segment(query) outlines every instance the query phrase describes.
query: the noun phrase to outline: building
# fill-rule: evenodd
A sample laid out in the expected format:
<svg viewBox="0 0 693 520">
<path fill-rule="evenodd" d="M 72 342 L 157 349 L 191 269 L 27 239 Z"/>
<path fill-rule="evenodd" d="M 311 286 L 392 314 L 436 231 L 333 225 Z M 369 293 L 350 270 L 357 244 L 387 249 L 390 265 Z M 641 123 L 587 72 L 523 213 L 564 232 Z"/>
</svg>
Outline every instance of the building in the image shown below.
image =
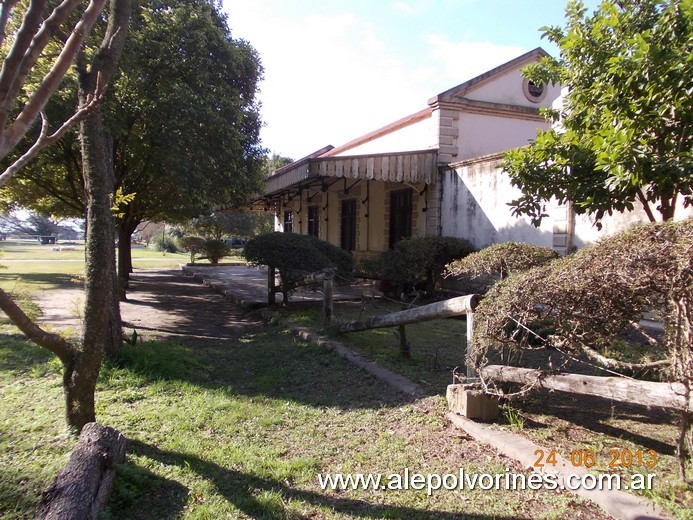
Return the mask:
<svg viewBox="0 0 693 520">
<path fill-rule="evenodd" d="M 547 129 L 549 125 L 539 110 L 560 101 L 561 88 L 556 85 L 535 85 L 523 77 L 521 69 L 547 55 L 540 47 L 433 97 L 423 109 L 338 147 L 328 146 L 277 170 L 267 179 L 264 195 L 256 201 L 256 206 L 275 213 L 284 232 L 311 234 L 351 251 L 358 261 L 385 251 L 401 239 L 414 236 L 444 235 L 465 238 L 479 248 L 504 241 L 519 241 L 553 247 L 562 254 L 594 240 L 600 235 L 587 218 L 576 219 L 568 206 L 547 208 L 549 215 L 538 229 L 525 217 L 513 217 L 507 204 L 519 194 L 499 165 L 505 151 L 525 145 L 535 137 L 538 129 Z M 602 233 L 613 232 L 643 218 L 635 213 L 607 220 Z"/>
</svg>

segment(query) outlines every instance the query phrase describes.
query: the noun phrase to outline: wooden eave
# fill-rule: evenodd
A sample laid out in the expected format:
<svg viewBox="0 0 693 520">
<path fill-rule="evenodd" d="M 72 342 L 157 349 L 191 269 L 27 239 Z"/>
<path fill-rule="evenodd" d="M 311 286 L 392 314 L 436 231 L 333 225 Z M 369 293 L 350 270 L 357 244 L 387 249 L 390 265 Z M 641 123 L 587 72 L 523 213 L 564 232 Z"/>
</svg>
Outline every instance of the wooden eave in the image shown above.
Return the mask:
<svg viewBox="0 0 693 520">
<path fill-rule="evenodd" d="M 438 178 L 437 149 L 426 150 L 338 157 L 319 157 L 302 160 L 284 167 L 280 175 L 273 175 L 267 179 L 264 195 L 257 200 L 275 199 L 286 195 L 289 199 L 303 190 L 319 187 L 326 188 L 339 179 L 369 180 L 392 182 L 431 184 L 436 183 Z"/>
</svg>

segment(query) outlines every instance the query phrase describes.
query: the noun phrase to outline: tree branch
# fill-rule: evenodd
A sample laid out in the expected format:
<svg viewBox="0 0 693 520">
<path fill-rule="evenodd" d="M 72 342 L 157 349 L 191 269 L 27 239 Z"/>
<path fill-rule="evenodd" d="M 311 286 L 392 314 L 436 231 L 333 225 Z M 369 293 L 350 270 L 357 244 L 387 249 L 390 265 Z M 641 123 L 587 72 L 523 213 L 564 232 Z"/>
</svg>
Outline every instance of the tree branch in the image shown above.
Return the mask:
<svg viewBox="0 0 693 520">
<path fill-rule="evenodd" d="M 59 335 L 45 331 L 35 324 L 13 300 L 4 290 L 0 289 L 0 308 L 20 330 L 23 333 L 33 342 L 39 346 L 52 352 L 64 363 L 69 363 L 75 351 L 73 345 Z"/>
<path fill-rule="evenodd" d="M 56 7 L 47 19 L 45 19 L 34 36 L 29 47 L 24 54 L 18 67 L 13 81 L 10 87 L 2 101 L 2 113 L 10 110 L 26 81 L 27 77 L 36 64 L 43 51 L 53 36 L 60 28 L 63 23 L 79 5 L 80 0 L 63 0 Z"/>
<path fill-rule="evenodd" d="M 581 350 L 590 358 L 606 368 L 613 370 L 628 371 L 633 372 L 664 368 L 672 365 L 672 360 L 668 359 L 647 363 L 630 363 L 616 360 L 602 355 L 587 345 L 581 344 Z"/>
<path fill-rule="evenodd" d="M 11 12 L 18 2 L 18 0 L 2 0 L 0 3 L 0 45 L 1 47 L 7 36 L 5 31 L 7 22 L 9 20 Z"/>
<path fill-rule="evenodd" d="M 0 176 L 0 186 L 4 185 L 7 181 L 40 152 L 44 148 L 54 143 L 59 139 L 71 128 L 90 113 L 98 104 L 102 100 L 105 90 L 103 87 L 99 86 L 96 96 L 91 97 L 86 105 L 80 108 L 51 135 L 47 135 L 48 127 L 48 121 L 45 112 L 41 111 L 42 127 L 39 136 L 33 145 L 20 157 L 9 166 L 5 170 Z"/>
<path fill-rule="evenodd" d="M 641 188 L 638 188 L 637 193 L 637 198 L 641 203 L 646 214 L 650 222 L 656 222 L 656 218 L 654 216 L 647 200 Z"/>
<path fill-rule="evenodd" d="M 0 158 L 6 156 L 18 143 L 38 116 L 50 97 L 56 90 L 73 61 L 104 6 L 106 0 L 91 0 L 82 18 L 75 26 L 60 54 L 50 71 L 45 75 L 39 87 L 31 96 L 19 115 L 3 135 L 0 145 Z"/>
<path fill-rule="evenodd" d="M 32 0 L 29 5 L 23 20 L 22 24 L 18 30 L 11 48 L 3 63 L 2 69 L 0 72 L 0 131 L 4 134 L 5 128 L 12 104 L 15 100 L 9 98 L 8 94 L 11 90 L 19 71 L 21 62 L 41 22 L 42 16 L 47 0 Z"/>
</svg>

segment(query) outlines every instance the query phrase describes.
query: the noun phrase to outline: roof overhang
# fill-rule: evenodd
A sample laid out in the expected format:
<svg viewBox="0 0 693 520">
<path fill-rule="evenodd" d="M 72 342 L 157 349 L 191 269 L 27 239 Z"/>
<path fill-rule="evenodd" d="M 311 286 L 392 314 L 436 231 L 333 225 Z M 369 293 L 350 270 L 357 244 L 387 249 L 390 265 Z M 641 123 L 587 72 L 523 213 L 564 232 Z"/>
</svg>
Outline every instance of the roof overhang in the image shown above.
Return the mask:
<svg viewBox="0 0 693 520">
<path fill-rule="evenodd" d="M 291 195 L 297 192 L 319 186 L 323 188 L 330 183 L 330 179 L 340 179 L 365 180 L 419 184 L 432 184 L 438 181 L 438 149 L 352 156 L 328 157 L 308 157 L 283 167 L 266 180 L 264 194 L 258 196 L 257 201 L 277 198 L 286 194 Z"/>
</svg>

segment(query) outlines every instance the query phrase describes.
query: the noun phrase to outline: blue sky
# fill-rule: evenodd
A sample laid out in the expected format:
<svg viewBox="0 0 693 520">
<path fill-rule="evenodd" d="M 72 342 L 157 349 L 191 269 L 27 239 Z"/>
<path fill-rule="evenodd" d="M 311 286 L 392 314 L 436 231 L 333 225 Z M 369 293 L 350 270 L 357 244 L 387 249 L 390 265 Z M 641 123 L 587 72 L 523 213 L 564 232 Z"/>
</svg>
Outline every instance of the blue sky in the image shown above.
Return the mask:
<svg viewBox="0 0 693 520">
<path fill-rule="evenodd" d="M 429 98 L 538 46 L 553 54 L 558 50 L 541 36 L 540 26 L 563 25 L 565 0 L 222 0 L 233 37 L 247 39 L 259 52 L 265 71 L 265 78 L 261 84 L 262 117 L 265 124 L 261 134 L 263 145 L 275 153 L 298 159 L 328 144 L 336 146 L 423 108 Z M 599 0 L 586 0 L 585 4 L 593 11 Z"/>
</svg>

